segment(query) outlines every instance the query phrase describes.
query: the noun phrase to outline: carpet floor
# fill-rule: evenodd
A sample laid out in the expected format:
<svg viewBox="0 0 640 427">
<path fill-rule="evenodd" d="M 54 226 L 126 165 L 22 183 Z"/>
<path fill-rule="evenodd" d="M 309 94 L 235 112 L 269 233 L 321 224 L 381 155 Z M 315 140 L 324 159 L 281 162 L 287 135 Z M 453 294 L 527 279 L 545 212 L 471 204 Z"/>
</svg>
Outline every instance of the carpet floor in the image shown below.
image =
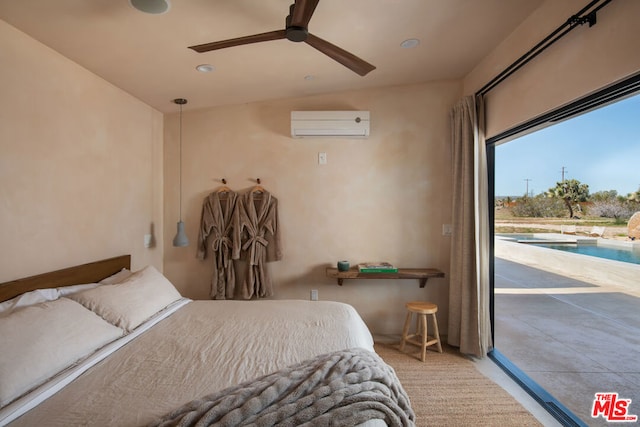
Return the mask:
<svg viewBox="0 0 640 427">
<path fill-rule="evenodd" d="M 387 364 L 393 367 L 411 401 L 412 406 L 416 414 L 416 426 L 425 426 L 540 426 L 539 421 L 505 390 L 478 371 L 471 360 L 463 356 L 453 347 L 443 346 L 444 354 L 428 351 L 425 364 L 409 354 L 402 353 L 397 349 L 397 345 L 376 343 L 375 350 Z M 407 345 L 405 351 L 419 352 L 419 348 Z"/>
</svg>

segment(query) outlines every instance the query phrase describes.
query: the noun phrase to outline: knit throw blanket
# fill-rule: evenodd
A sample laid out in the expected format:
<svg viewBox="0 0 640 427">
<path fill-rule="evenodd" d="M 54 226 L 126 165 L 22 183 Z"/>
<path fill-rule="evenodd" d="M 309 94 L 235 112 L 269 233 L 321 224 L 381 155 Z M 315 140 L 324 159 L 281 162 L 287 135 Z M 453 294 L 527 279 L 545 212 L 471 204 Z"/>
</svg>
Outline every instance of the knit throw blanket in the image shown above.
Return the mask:
<svg viewBox="0 0 640 427">
<path fill-rule="evenodd" d="M 275 426 L 353 426 L 369 420 L 380 419 L 392 426 L 414 426 L 415 416 L 408 398 L 395 373 L 377 354 L 363 349 L 351 349 L 326 354 L 245 383 L 221 391 L 188 403 L 150 424 L 154 426 Z"/>
</svg>

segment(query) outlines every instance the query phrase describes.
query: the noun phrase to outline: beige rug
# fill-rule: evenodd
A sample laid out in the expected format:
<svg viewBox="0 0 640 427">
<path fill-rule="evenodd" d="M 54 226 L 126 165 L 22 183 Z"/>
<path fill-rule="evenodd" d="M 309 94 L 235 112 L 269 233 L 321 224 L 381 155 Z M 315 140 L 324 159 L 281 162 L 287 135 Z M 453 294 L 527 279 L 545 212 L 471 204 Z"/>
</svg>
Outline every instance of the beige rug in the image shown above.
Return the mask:
<svg viewBox="0 0 640 427">
<path fill-rule="evenodd" d="M 502 388 L 477 370 L 472 361 L 462 356 L 453 347 L 443 346 L 444 354 L 428 351 L 425 364 L 412 356 L 399 352 L 396 345 L 376 343 L 375 350 L 396 372 L 410 398 L 412 406 L 416 414 L 416 426 L 423 426 L 538 426 L 542 425 L 524 407 Z M 406 351 L 415 349 L 417 354 L 418 348 L 408 345 Z"/>
</svg>

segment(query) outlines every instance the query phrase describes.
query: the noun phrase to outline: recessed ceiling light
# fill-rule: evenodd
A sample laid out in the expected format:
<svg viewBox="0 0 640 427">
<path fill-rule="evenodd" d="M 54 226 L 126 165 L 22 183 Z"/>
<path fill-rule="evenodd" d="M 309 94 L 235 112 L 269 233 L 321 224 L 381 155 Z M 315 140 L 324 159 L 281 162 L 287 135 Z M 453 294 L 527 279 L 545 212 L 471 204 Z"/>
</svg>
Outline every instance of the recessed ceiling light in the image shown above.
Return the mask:
<svg viewBox="0 0 640 427">
<path fill-rule="evenodd" d="M 304 78 L 305 80 L 310 81 L 315 79 L 315 76 L 311 75 L 306 75 Z"/>
<path fill-rule="evenodd" d="M 413 39 L 408 39 L 403 41 L 400 45 L 403 48 L 413 48 L 419 45 L 420 41 L 417 39 L 411 38 Z"/>
<path fill-rule="evenodd" d="M 214 71 L 215 67 L 213 65 L 207 64 L 201 64 L 197 66 L 196 65 L 196 70 L 203 73 L 208 73 Z"/>
<path fill-rule="evenodd" d="M 162 14 L 167 12 L 170 8 L 170 0 L 129 0 L 130 4 L 135 8 L 143 12 L 151 14 Z"/>
</svg>

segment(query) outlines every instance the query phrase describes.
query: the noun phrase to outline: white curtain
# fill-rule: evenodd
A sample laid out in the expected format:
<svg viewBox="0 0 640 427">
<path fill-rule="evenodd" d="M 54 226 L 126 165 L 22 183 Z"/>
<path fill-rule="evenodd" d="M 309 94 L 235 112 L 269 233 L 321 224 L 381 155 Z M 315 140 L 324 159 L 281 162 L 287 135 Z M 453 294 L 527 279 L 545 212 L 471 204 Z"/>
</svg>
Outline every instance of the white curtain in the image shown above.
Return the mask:
<svg viewBox="0 0 640 427">
<path fill-rule="evenodd" d="M 451 114 L 452 136 L 452 163 L 453 177 L 452 232 L 450 275 L 448 343 L 459 348 L 461 352 L 483 358 L 492 346 L 489 306 L 490 294 L 489 271 L 488 175 L 484 131 L 484 106 L 482 97 L 468 96 L 459 101 L 453 108 Z"/>
</svg>

